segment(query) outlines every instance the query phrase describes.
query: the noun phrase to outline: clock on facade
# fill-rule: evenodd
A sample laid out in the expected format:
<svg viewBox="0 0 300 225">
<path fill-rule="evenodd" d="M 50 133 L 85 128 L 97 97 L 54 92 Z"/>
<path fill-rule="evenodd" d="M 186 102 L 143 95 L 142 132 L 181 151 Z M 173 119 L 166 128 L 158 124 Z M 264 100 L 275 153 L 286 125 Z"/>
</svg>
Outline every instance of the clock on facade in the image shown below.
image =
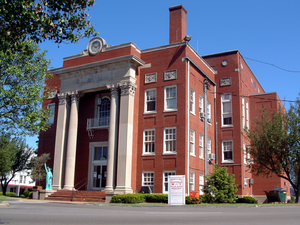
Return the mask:
<svg viewBox="0 0 300 225">
<path fill-rule="evenodd" d="M 95 55 L 101 51 L 102 49 L 102 42 L 100 38 L 95 38 L 91 40 L 88 46 L 88 50 L 91 55 Z"/>
</svg>

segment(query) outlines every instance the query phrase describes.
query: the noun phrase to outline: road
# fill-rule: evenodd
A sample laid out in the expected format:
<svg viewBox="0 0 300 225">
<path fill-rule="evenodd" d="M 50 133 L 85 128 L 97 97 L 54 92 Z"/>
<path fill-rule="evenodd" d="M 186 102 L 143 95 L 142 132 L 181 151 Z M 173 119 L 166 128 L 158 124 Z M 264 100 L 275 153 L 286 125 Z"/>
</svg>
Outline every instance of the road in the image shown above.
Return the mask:
<svg viewBox="0 0 300 225">
<path fill-rule="evenodd" d="M 293 224 L 300 224 L 300 205 L 293 205 L 287 206 L 281 205 L 254 207 L 256 206 L 240 207 L 234 207 L 186 206 L 152 206 L 112 205 L 96 204 L 92 205 L 68 203 L 44 202 L 25 202 L 15 201 L 10 203 L 10 207 L 0 207 L 0 224 L 20 225 L 19 224 L 25 225 L 28 224 L 33 225 L 37 224 L 42 225 L 57 224 L 61 225 L 94 224 L 100 225 L 109 224 L 152 224 L 156 225 L 161 224 L 208 224 L 217 225 L 236 224 L 240 225 L 257 224 L 268 224 L 272 225 Z"/>
</svg>

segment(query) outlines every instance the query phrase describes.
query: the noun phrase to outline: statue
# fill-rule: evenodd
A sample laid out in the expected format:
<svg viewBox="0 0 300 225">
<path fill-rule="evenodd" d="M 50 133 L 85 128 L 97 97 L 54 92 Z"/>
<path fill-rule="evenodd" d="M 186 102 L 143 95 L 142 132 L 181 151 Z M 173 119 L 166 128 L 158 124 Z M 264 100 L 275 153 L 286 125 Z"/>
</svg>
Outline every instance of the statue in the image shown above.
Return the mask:
<svg viewBox="0 0 300 225">
<path fill-rule="evenodd" d="M 52 190 L 52 180 L 53 176 L 50 168 L 46 166 L 46 162 L 44 165 L 45 165 L 45 169 L 47 174 L 46 175 L 46 190 Z"/>
</svg>

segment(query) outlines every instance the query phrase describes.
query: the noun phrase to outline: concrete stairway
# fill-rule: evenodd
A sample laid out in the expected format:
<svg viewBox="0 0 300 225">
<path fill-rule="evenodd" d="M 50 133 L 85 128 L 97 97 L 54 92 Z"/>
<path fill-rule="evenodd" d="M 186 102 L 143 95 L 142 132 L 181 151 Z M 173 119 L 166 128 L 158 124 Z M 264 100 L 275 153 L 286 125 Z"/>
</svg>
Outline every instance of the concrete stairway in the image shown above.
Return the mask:
<svg viewBox="0 0 300 225">
<path fill-rule="evenodd" d="M 99 202 L 104 203 L 106 198 L 105 193 L 104 191 L 90 191 L 76 190 L 72 191 L 68 190 L 58 190 L 58 191 L 52 194 L 45 198 L 45 200 L 64 201 L 70 201 L 89 202 Z"/>
</svg>

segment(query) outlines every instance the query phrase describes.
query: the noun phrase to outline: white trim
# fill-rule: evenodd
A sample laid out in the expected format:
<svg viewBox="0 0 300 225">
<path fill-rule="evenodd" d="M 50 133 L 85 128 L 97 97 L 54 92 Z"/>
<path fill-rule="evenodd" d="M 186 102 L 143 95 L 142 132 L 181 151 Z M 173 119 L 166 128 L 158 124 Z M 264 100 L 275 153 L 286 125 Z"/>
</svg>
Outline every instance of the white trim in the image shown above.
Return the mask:
<svg viewBox="0 0 300 225">
<path fill-rule="evenodd" d="M 144 113 L 148 113 L 146 114 L 152 113 L 156 113 L 157 98 L 156 95 L 157 97 L 157 92 L 156 88 L 152 88 L 150 89 L 145 89 L 144 105 Z M 154 101 L 155 107 L 154 105 L 155 110 L 147 110 L 147 97 L 148 95 L 146 94 L 153 91 L 155 91 Z"/>
<path fill-rule="evenodd" d="M 190 88 L 190 114 L 191 112 L 194 116 L 195 114 L 195 104 L 196 102 L 195 99 L 196 101 L 195 96 L 195 90 L 192 88 Z"/>
<path fill-rule="evenodd" d="M 191 129 L 190 130 L 190 154 L 191 156 L 195 156 L 195 132 L 196 134 L 195 130 Z"/>
<path fill-rule="evenodd" d="M 204 159 L 204 135 L 200 133 L 199 135 L 199 157 L 200 159 Z M 202 153 L 201 155 L 200 153 L 201 151 Z M 201 142 L 201 146 L 200 144 Z"/>
<path fill-rule="evenodd" d="M 143 155 L 155 155 L 155 134 L 156 136 L 155 131 L 155 129 L 154 128 L 152 129 L 144 129 L 143 134 Z M 145 132 L 147 131 L 152 131 L 150 132 L 154 131 L 154 136 L 153 138 L 154 140 L 146 142 L 145 141 Z M 154 147 L 153 152 L 145 152 L 146 147 L 146 143 L 151 143 L 154 142 Z M 152 137 L 152 134 L 151 135 Z"/>
<path fill-rule="evenodd" d="M 168 194 L 168 191 L 165 191 L 165 182 L 168 186 L 168 177 L 165 176 L 165 172 L 166 174 L 167 172 L 169 177 L 170 175 L 168 174 L 172 173 L 175 173 L 171 175 L 176 175 L 176 171 L 175 170 L 171 170 L 169 171 L 163 171 L 163 183 L 162 181 L 163 187 L 163 192 L 164 194 Z M 165 178 L 167 178 L 167 181 L 165 181 Z"/>
<path fill-rule="evenodd" d="M 221 127 L 231 127 L 233 124 L 233 119 L 232 104 L 232 94 L 230 93 L 224 93 L 220 96 L 221 98 Z M 229 113 L 225 113 L 227 114 L 231 114 L 231 119 L 231 124 L 224 124 L 224 114 L 223 103 L 228 103 L 230 102 L 231 104 L 231 112 Z M 223 100 L 223 96 L 226 96 L 224 95 L 229 95 L 230 97 L 230 99 L 228 100 Z M 230 117 L 226 117 L 226 118 L 230 118 Z"/>
<path fill-rule="evenodd" d="M 177 154 L 177 128 L 175 127 L 165 127 L 164 130 L 164 139 L 163 139 L 164 141 L 163 146 L 164 144 L 163 153 L 164 154 Z M 170 139 L 170 143 L 171 142 L 175 140 L 175 151 L 166 151 L 166 130 L 172 130 L 170 129 L 175 129 L 175 139 Z"/>
<path fill-rule="evenodd" d="M 170 86 L 165 86 L 164 89 L 164 112 L 173 111 L 177 110 L 177 85 L 172 85 Z M 176 96 L 171 98 L 170 96 L 168 99 L 167 98 L 167 89 L 170 88 L 170 89 L 175 87 Z M 167 100 L 168 100 L 173 100 L 171 99 L 175 99 L 176 103 L 174 104 L 176 104 L 175 108 L 167 108 Z"/>
<path fill-rule="evenodd" d="M 53 108 L 54 110 L 53 114 L 48 115 L 49 117 L 48 122 L 47 120 L 47 124 L 54 124 L 55 118 L 56 104 L 54 103 L 50 103 L 47 105 L 47 109 L 50 109 L 50 114 Z"/>
<path fill-rule="evenodd" d="M 152 190 L 150 190 L 154 193 L 155 178 L 155 172 L 153 171 L 143 171 L 142 174 L 142 186 L 147 186 L 152 187 Z M 145 173 L 153 174 L 153 185 L 147 185 L 144 183 L 150 183 L 151 181 L 144 182 L 146 181 L 144 181 L 145 175 Z"/>
<path fill-rule="evenodd" d="M 223 140 L 222 143 L 222 163 L 232 163 L 234 162 L 234 158 L 233 149 L 234 148 L 233 144 L 233 140 Z M 232 154 L 232 159 L 230 160 L 225 160 L 224 157 L 224 143 L 227 142 L 231 142 L 231 144 L 232 150 L 231 148 Z"/>
</svg>

